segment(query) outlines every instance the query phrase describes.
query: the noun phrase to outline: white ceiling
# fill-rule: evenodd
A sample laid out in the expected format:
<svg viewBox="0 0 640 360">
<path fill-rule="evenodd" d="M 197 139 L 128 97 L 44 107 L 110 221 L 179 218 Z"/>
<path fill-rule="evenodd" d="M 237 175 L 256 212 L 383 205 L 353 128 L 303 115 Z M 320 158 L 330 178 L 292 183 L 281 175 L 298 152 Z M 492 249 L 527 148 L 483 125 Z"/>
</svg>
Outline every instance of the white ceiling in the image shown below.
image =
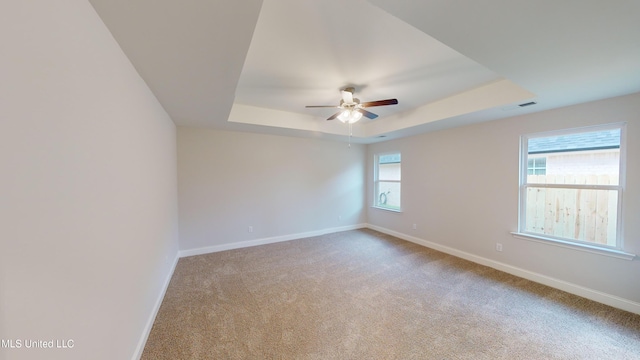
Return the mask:
<svg viewBox="0 0 640 360">
<path fill-rule="evenodd" d="M 548 109 L 640 91 L 640 0 L 540 0 L 534 1 L 478 0 L 272 0 L 214 1 L 192 0 L 89 0 L 124 51 L 177 125 L 340 139 L 346 138 L 346 126 L 326 119 L 335 109 L 306 109 L 304 105 L 338 105 L 341 87 L 355 85 L 357 97 L 364 101 L 397 98 L 399 105 L 368 109 L 381 116 L 373 121 L 364 119 L 353 128 L 355 142 L 368 143 L 438 129 Z M 535 99 L 537 105 L 521 108 L 516 105 Z"/>
</svg>

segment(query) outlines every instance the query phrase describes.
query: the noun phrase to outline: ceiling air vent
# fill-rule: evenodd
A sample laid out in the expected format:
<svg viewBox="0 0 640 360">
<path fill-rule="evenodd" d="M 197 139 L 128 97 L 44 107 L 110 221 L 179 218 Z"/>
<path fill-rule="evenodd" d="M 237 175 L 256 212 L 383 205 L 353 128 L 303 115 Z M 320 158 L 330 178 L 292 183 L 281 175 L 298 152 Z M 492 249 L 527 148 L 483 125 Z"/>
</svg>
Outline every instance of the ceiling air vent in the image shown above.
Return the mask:
<svg viewBox="0 0 640 360">
<path fill-rule="evenodd" d="M 520 107 L 525 107 L 537 104 L 536 102 L 532 101 L 533 102 L 529 102 L 517 105 Z"/>
</svg>

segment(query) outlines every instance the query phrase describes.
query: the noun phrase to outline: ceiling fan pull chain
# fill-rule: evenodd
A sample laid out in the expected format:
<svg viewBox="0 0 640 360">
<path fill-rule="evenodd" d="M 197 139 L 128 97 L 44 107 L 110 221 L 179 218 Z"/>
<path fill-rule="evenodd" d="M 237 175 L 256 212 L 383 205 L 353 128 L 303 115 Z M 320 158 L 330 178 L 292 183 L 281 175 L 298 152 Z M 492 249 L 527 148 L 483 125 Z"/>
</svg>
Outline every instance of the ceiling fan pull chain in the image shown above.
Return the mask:
<svg viewBox="0 0 640 360">
<path fill-rule="evenodd" d="M 349 122 L 349 141 L 348 148 L 351 148 L 351 144 L 352 130 L 352 124 L 353 123 Z"/>
</svg>

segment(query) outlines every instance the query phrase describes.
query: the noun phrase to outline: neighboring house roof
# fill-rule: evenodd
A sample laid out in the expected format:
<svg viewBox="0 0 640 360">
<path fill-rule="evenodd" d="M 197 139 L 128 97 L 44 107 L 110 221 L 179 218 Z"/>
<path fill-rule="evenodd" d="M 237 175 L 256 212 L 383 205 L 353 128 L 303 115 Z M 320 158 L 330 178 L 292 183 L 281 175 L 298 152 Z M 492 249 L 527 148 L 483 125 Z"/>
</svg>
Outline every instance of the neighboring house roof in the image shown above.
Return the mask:
<svg viewBox="0 0 640 360">
<path fill-rule="evenodd" d="M 562 152 L 610 149 L 620 148 L 620 129 L 612 129 L 603 131 L 579 133 L 559 136 L 532 138 L 528 140 L 528 154 Z"/>
</svg>

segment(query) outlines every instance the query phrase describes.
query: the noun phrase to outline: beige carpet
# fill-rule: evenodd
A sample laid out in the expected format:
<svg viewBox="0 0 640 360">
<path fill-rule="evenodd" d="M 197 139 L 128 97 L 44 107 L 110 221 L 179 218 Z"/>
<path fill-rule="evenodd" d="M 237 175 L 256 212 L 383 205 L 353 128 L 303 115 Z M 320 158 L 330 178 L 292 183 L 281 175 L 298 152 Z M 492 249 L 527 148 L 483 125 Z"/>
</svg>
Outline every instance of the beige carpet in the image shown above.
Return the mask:
<svg viewBox="0 0 640 360">
<path fill-rule="evenodd" d="M 146 345 L 142 359 L 493 359 L 640 359 L 640 316 L 606 306 L 370 230 L 357 230 L 275 244 L 183 258 L 178 264 Z"/>
</svg>

